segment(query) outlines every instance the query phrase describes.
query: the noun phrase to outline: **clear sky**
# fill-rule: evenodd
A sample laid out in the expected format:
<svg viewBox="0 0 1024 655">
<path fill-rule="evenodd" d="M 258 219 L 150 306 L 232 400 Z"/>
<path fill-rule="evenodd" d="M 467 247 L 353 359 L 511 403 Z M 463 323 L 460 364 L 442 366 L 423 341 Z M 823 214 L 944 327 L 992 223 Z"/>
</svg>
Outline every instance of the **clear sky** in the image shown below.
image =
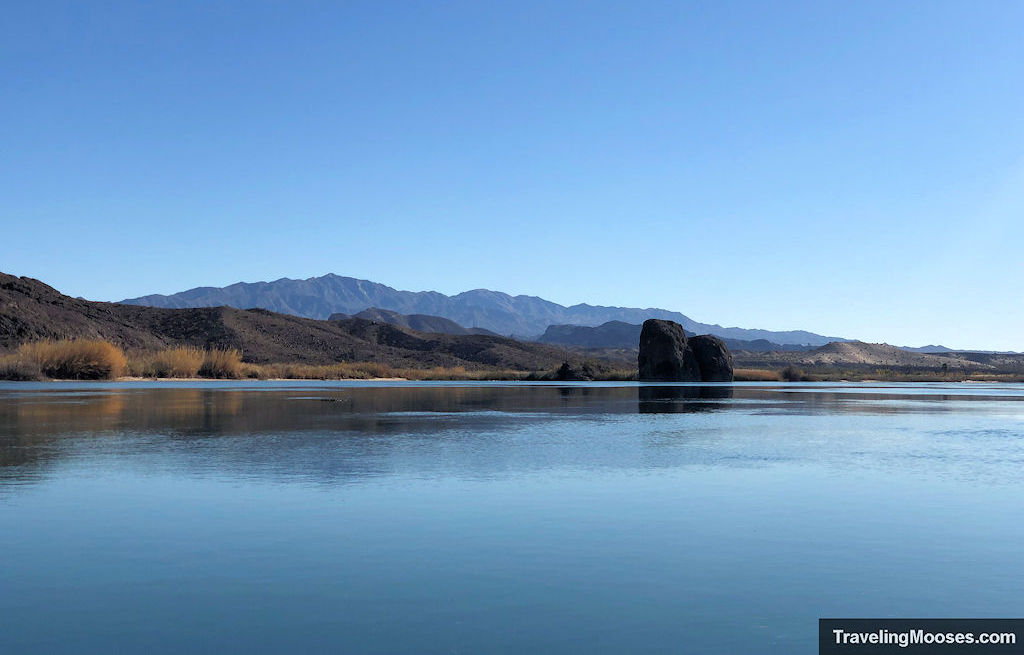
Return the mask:
<svg viewBox="0 0 1024 655">
<path fill-rule="evenodd" d="M 561 302 L 665 307 L 703 321 L 748 327 L 795 329 L 899 344 L 1024 350 L 1024 3 L 1016 2 L 423 2 L 245 2 L 88 3 L 8 2 L 0 29 L 0 271 L 40 278 L 67 293 L 105 301 L 207 285 L 339 273 L 406 289 L 454 292 L 483 287 Z"/>
</svg>

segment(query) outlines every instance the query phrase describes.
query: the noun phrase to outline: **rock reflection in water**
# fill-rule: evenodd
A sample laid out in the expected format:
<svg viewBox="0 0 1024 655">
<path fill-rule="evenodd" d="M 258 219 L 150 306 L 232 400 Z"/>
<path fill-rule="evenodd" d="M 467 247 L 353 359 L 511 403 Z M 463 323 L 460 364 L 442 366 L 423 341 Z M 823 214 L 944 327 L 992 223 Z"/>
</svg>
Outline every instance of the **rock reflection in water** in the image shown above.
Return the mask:
<svg viewBox="0 0 1024 655">
<path fill-rule="evenodd" d="M 676 413 L 707 412 L 725 408 L 729 404 L 715 401 L 731 399 L 734 394 L 734 385 L 726 385 L 672 386 L 641 386 L 637 388 L 639 413 Z"/>
</svg>

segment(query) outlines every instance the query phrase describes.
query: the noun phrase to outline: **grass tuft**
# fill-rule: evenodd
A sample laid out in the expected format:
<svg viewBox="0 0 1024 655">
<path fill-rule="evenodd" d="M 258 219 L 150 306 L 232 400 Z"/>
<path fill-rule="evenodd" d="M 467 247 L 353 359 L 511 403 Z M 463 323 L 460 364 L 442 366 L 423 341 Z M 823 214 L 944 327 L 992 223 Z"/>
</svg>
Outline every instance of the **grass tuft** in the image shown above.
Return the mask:
<svg viewBox="0 0 1024 655">
<path fill-rule="evenodd" d="M 192 378 L 197 376 L 205 358 L 205 353 L 202 349 L 186 346 L 169 348 L 152 354 L 134 355 L 129 359 L 129 371 L 131 375 L 141 377 L 178 378 Z"/>
<path fill-rule="evenodd" d="M 379 362 L 342 362 L 333 364 L 321 365 L 290 363 L 248 364 L 244 365 L 244 377 L 266 379 L 378 379 L 383 378 L 415 380 L 509 380 L 526 379 L 527 372 L 496 369 L 467 370 L 464 366 L 451 367 L 411 368 L 393 367 Z"/>
<path fill-rule="evenodd" d="M 763 369 L 754 369 L 738 368 L 734 370 L 734 381 L 758 382 L 779 381 L 782 379 L 780 372 Z"/>
<path fill-rule="evenodd" d="M 44 377 L 37 363 L 19 358 L 16 354 L 0 357 L 0 380 L 17 381 L 38 381 L 43 379 Z"/>
<path fill-rule="evenodd" d="M 198 374 L 203 377 L 236 379 L 242 377 L 244 371 L 241 359 L 241 351 L 234 349 L 212 349 L 205 351 L 202 362 L 198 370 Z"/>
<path fill-rule="evenodd" d="M 127 363 L 124 353 L 116 346 L 106 341 L 82 339 L 46 340 L 23 344 L 18 350 L 15 356 L 21 367 L 37 367 L 40 373 L 46 377 L 62 379 L 81 379 L 85 380 L 112 379 L 122 376 L 125 372 Z"/>
</svg>

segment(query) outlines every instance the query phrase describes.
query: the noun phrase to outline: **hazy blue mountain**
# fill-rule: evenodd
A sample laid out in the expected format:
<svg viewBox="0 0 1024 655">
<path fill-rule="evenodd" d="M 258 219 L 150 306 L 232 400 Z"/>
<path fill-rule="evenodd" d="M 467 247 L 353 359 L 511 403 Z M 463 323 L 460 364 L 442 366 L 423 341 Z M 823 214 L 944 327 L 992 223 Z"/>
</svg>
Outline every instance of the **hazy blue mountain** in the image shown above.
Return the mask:
<svg viewBox="0 0 1024 655">
<path fill-rule="evenodd" d="M 170 295 L 153 295 L 121 301 L 127 304 L 173 308 L 227 306 L 245 309 L 254 307 L 311 318 L 325 319 L 334 313 L 354 314 L 369 308 L 378 308 L 405 314 L 421 314 L 446 318 L 464 326 L 482 327 L 500 334 L 534 337 L 543 333 L 549 325 L 569 324 L 595 326 L 611 321 L 639 324 L 648 318 L 659 318 L 677 321 L 687 330 L 697 333 L 710 333 L 726 338 L 750 340 L 762 339 L 781 344 L 803 344 L 815 346 L 842 339 L 801 331 L 774 331 L 721 326 L 697 322 L 680 313 L 663 309 L 611 307 L 580 304 L 567 307 L 535 296 L 513 296 L 492 290 L 478 289 L 451 296 L 432 291 L 418 292 L 402 291 L 374 282 L 330 274 L 303 280 L 284 278 L 272 282 L 238 283 L 223 288 L 201 287 Z"/>
<path fill-rule="evenodd" d="M 953 350 L 941 345 L 925 345 L 927 346 L 915 347 L 910 347 L 904 346 L 899 348 L 911 352 L 927 353 L 932 354 L 953 352 Z"/>
<path fill-rule="evenodd" d="M 620 321 L 610 321 L 598 326 L 564 325 L 551 325 L 537 338 L 538 342 L 575 346 L 589 348 L 637 348 L 642 325 L 627 323 Z"/>
</svg>

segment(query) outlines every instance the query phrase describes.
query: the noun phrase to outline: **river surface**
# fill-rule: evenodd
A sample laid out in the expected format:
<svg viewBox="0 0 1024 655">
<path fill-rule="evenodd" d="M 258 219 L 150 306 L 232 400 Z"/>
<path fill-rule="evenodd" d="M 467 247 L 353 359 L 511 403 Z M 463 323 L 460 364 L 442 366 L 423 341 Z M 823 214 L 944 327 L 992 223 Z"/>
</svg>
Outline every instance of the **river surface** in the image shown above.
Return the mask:
<svg viewBox="0 0 1024 655">
<path fill-rule="evenodd" d="M 634 384 L 268 383 L 0 384 L 0 652 L 542 653 L 553 652 L 815 653 L 818 617 L 1017 617 L 1024 607 L 1024 384 L 766 384 L 646 386 Z"/>
</svg>

